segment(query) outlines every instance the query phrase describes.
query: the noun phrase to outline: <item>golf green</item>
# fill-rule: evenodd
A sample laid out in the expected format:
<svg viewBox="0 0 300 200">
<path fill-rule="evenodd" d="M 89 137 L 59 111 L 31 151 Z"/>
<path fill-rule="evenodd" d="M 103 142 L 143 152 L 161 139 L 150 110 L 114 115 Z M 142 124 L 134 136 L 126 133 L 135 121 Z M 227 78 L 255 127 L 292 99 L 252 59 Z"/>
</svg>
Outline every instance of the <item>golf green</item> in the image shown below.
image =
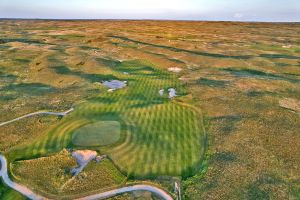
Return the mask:
<svg viewBox="0 0 300 200">
<path fill-rule="evenodd" d="M 120 123 L 116 121 L 101 121 L 95 123 L 89 124 L 79 128 L 79 129 L 75 130 L 72 137 L 72 141 L 75 146 L 83 146 L 87 147 L 94 146 L 103 146 L 112 144 L 118 141 L 120 137 L 120 133 L 121 127 Z"/>
</svg>

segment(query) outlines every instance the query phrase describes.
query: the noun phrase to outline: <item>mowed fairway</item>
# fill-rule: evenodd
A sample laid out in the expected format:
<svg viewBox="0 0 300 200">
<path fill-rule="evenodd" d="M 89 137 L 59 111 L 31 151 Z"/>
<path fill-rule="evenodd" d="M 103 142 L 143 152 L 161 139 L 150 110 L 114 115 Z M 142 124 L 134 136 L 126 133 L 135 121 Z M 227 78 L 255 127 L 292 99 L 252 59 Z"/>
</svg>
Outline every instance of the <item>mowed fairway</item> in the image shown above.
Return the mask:
<svg viewBox="0 0 300 200">
<path fill-rule="evenodd" d="M 204 151 L 204 146 L 205 140 L 201 114 L 194 108 L 190 105 L 183 103 L 184 99 L 179 96 L 185 96 L 187 92 L 183 84 L 179 82 L 178 75 L 158 68 L 149 63 L 137 60 L 123 62 L 115 61 L 106 61 L 107 68 L 111 70 L 110 74 L 119 80 L 124 80 L 128 81 L 128 87 L 112 92 L 106 92 L 107 88 L 102 88 L 103 92 L 98 96 L 76 106 L 75 111 L 61 121 L 59 125 L 47 132 L 44 137 L 38 139 L 28 146 L 13 150 L 9 154 L 10 160 L 27 159 L 58 151 L 66 147 L 74 147 L 78 142 L 84 140 L 84 136 L 82 132 L 82 127 L 87 127 L 91 124 L 103 123 L 102 121 L 116 121 L 111 126 L 115 126 L 118 121 L 121 125 L 121 138 L 117 141 L 109 142 L 109 146 L 100 147 L 105 144 L 98 140 L 97 131 L 92 130 L 87 134 L 91 134 L 91 138 L 95 137 L 99 143 L 81 142 L 80 148 L 92 148 L 100 151 L 108 155 L 119 168 L 130 177 L 141 178 L 153 178 L 161 175 L 180 176 L 186 177 L 192 175 L 198 170 Z M 158 92 L 161 88 L 166 90 L 169 88 L 176 88 L 180 100 L 169 100 L 166 92 L 162 98 Z M 112 132 L 115 131 L 113 127 Z"/>
</svg>

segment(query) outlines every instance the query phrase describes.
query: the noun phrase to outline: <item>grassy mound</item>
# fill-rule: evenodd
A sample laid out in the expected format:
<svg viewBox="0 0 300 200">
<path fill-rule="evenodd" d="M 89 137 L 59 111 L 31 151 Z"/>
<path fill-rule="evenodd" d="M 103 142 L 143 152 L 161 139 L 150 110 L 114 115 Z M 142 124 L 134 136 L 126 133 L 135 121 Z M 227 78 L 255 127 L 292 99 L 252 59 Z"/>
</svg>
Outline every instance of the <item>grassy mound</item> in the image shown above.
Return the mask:
<svg viewBox="0 0 300 200">
<path fill-rule="evenodd" d="M 116 121 L 102 121 L 90 124 L 89 124 L 78 129 L 73 133 L 72 139 L 72 143 L 76 146 L 83 146 L 87 147 L 94 146 L 103 146 L 112 144 L 118 141 L 120 137 L 120 133 L 121 127 L 120 123 Z"/>
</svg>

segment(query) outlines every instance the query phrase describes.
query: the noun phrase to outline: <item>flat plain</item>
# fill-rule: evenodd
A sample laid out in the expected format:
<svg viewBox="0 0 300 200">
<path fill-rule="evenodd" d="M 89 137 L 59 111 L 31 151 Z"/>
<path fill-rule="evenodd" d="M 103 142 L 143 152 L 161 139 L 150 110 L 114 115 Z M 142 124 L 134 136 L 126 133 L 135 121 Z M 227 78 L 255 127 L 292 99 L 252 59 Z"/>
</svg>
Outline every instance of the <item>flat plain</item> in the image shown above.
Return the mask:
<svg viewBox="0 0 300 200">
<path fill-rule="evenodd" d="M 12 179 L 27 186 L 39 194 L 56 199 L 71 199 L 136 183 L 146 182 L 161 187 L 174 195 L 174 181 L 181 183 L 182 199 L 300 199 L 300 134 L 300 23 L 247 23 L 225 22 L 127 21 L 100 21 L 0 20 L 0 123 L 26 114 L 42 110 L 61 112 L 74 107 L 73 112 L 64 117 L 48 116 L 34 116 L 0 127 L 0 152 L 6 156 L 9 162 L 9 174 Z M 107 155 L 106 159 L 98 163 L 93 161 L 75 178 L 69 172 L 77 163 L 67 152 L 71 149 L 95 150 L 100 155 Z M 21 195 L 8 188 L 0 181 L 0 199 L 22 199 Z M 154 195 L 138 192 L 118 196 L 113 199 L 158 199 Z M 101 83 L 112 80 L 126 81 L 127 86 L 113 91 Z M 169 88 L 176 89 L 177 96 L 171 99 L 167 97 Z M 165 92 L 160 96 L 160 89 Z"/>
</svg>

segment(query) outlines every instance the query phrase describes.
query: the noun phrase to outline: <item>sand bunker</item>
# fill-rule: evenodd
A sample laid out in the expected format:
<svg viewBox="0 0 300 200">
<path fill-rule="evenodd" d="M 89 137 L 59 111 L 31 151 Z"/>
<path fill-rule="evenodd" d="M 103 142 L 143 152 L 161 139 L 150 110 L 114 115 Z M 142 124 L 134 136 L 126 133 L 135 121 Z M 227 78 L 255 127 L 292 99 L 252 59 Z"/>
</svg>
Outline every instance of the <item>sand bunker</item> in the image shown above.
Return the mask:
<svg viewBox="0 0 300 200">
<path fill-rule="evenodd" d="M 288 48 L 288 49 L 293 47 L 291 46 L 293 45 L 283 45 L 282 48 Z"/>
<path fill-rule="evenodd" d="M 174 67 L 170 67 L 172 68 L 168 68 L 168 71 L 175 72 L 176 73 L 180 73 L 178 72 L 182 71 L 182 68 Z"/>
<path fill-rule="evenodd" d="M 298 112 L 300 112 L 300 101 L 295 99 L 289 98 L 285 98 L 279 101 L 280 108 L 281 107 L 291 110 Z"/>
<path fill-rule="evenodd" d="M 78 167 L 72 169 L 71 172 L 74 176 L 78 175 L 85 167 L 89 162 L 97 157 L 97 153 L 96 151 L 86 150 L 79 150 L 72 152 L 72 157 L 75 158 L 78 165 Z"/>
<path fill-rule="evenodd" d="M 160 89 L 162 90 L 159 90 L 159 95 L 162 96 L 164 95 L 164 89 Z"/>
<path fill-rule="evenodd" d="M 127 81 L 111 80 L 113 81 L 104 81 L 102 84 L 108 87 L 109 88 L 111 88 L 108 90 L 112 91 L 118 89 L 120 89 L 127 86 Z"/>
<path fill-rule="evenodd" d="M 169 92 L 168 97 L 171 99 L 177 96 L 176 94 L 176 90 L 173 88 L 169 88 L 168 91 Z M 165 96 L 164 95 L 164 89 L 160 89 L 162 90 L 158 90 L 160 91 L 158 92 L 161 97 Z"/>
<path fill-rule="evenodd" d="M 169 94 L 169 98 L 171 99 L 175 97 L 176 95 L 177 97 L 176 92 L 177 91 L 173 88 L 170 88 L 169 90 L 168 88 Z"/>
</svg>

